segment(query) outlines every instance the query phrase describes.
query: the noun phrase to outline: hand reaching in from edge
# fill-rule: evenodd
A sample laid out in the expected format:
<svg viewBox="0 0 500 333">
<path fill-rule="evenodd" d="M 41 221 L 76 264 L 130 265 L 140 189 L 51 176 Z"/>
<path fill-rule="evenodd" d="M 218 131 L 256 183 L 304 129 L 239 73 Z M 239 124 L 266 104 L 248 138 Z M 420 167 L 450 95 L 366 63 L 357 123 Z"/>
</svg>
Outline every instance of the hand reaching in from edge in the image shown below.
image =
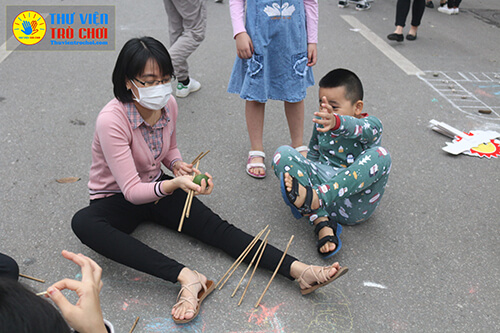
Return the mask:
<svg viewBox="0 0 500 333">
<path fill-rule="evenodd" d="M 100 303 L 99 294 L 103 284 L 101 278 L 102 270 L 100 266 L 91 259 L 81 254 L 76 254 L 65 250 L 61 252 L 65 258 L 72 261 L 81 267 L 82 276 L 82 280 L 78 281 L 70 279 L 64 279 L 54 284 L 47 289 L 47 296 L 58 306 L 61 311 L 63 316 L 70 326 L 81 333 L 108 333 L 104 324 Z M 67 289 L 77 292 L 79 299 L 75 305 L 70 303 L 61 292 L 61 291 Z"/>
</svg>

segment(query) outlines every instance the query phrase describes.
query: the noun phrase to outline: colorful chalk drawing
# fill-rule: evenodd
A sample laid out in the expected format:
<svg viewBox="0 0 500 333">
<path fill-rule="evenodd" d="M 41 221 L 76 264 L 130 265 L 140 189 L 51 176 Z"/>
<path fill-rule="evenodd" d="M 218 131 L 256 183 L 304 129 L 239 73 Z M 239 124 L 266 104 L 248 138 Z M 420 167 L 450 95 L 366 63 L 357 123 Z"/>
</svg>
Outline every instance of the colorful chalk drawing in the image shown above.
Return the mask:
<svg viewBox="0 0 500 333">
<path fill-rule="evenodd" d="M 485 72 L 481 73 L 475 72 L 454 72 L 432 71 L 425 71 L 425 75 L 416 75 L 431 87 L 437 92 L 455 108 L 462 112 L 485 120 L 496 121 L 500 121 L 500 72 Z M 481 110 L 491 111 L 490 115 L 477 112 Z"/>
<path fill-rule="evenodd" d="M 341 291 L 331 284 L 327 287 L 318 289 L 312 294 L 305 296 L 297 295 L 297 299 L 290 303 L 281 302 L 275 303 L 268 301 L 259 304 L 258 308 L 248 307 L 252 305 L 222 309 L 216 314 L 217 310 L 207 308 L 202 310 L 196 319 L 189 323 L 181 325 L 176 325 L 170 315 L 153 315 L 156 306 L 139 298 L 127 298 L 118 302 L 117 306 L 122 310 L 140 317 L 140 322 L 136 328 L 137 332 L 158 333 L 168 332 L 221 333 L 300 333 L 305 331 L 314 332 L 323 332 L 346 333 L 353 331 L 353 317 L 350 307 L 350 303 Z M 150 284 L 146 275 L 146 279 L 133 278 L 122 281 L 132 281 L 139 284 Z M 222 315 L 222 312 L 230 315 L 227 317 L 214 319 L 214 315 Z M 225 323 L 226 329 L 221 332 L 220 322 L 222 319 Z M 168 314 L 171 308 L 166 307 Z"/>
<path fill-rule="evenodd" d="M 350 332 L 353 328 L 353 317 L 349 306 L 350 303 L 340 290 L 336 288 L 329 288 L 326 290 L 317 289 L 311 297 L 311 301 L 314 303 L 311 316 L 313 319 L 309 324 L 307 328 L 308 332 Z"/>
<path fill-rule="evenodd" d="M 331 286 L 323 290 L 319 289 L 313 294 L 306 296 L 294 305 L 293 310 L 284 303 L 281 303 L 275 306 L 268 306 L 260 304 L 258 308 L 247 314 L 248 318 L 248 329 L 243 331 L 237 330 L 230 331 L 230 333 L 300 333 L 305 331 L 312 332 L 351 332 L 353 328 L 353 317 L 349 307 L 350 303 L 340 290 Z M 293 327 L 291 322 L 297 321 L 297 318 L 303 318 L 303 320 L 298 319 L 305 326 L 297 327 Z M 306 307 L 300 305 L 301 302 L 307 302 Z M 294 320 L 288 321 L 287 319 L 293 317 Z"/>
<path fill-rule="evenodd" d="M 199 313 L 201 314 L 191 322 L 186 324 L 179 325 L 174 322 L 172 318 L 162 318 L 160 317 L 147 320 L 142 331 L 140 332 L 157 333 L 162 333 L 167 332 L 171 333 L 180 332 L 201 333 L 208 332 L 206 329 L 205 324 L 201 318 L 198 318 L 203 314 Z"/>
</svg>

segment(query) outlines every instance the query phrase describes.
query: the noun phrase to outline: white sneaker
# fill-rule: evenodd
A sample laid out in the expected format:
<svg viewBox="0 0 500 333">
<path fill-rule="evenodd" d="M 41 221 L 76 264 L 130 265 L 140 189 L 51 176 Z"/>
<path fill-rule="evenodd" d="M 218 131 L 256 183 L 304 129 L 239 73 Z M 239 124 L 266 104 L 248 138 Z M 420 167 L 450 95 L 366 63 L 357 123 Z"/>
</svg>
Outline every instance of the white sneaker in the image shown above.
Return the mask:
<svg viewBox="0 0 500 333">
<path fill-rule="evenodd" d="M 355 6 L 357 7 L 355 7 L 357 11 L 361 11 L 368 10 L 371 8 L 371 4 L 368 2 L 363 3 L 365 4 L 360 3 Z"/>
<path fill-rule="evenodd" d="M 199 82 L 192 78 L 190 78 L 190 82 L 187 86 L 183 84 L 180 82 L 177 83 L 176 92 L 176 96 L 182 98 L 186 97 L 192 92 L 198 91 L 201 87 L 201 85 Z"/>
<path fill-rule="evenodd" d="M 445 6 L 442 6 L 438 8 L 438 11 L 442 13 L 444 13 L 450 15 L 454 14 L 454 10 L 453 8 L 449 8 L 446 4 Z"/>
<path fill-rule="evenodd" d="M 457 7 L 458 8 L 453 8 L 453 14 L 455 15 L 459 14 L 459 8 Z"/>
</svg>

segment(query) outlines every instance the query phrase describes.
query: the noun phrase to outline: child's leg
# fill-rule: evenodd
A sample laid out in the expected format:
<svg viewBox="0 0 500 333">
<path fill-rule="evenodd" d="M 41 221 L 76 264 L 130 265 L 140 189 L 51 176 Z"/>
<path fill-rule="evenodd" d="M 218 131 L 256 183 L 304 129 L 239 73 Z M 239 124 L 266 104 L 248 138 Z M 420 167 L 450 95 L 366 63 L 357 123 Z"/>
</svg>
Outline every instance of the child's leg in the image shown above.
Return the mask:
<svg viewBox="0 0 500 333">
<path fill-rule="evenodd" d="M 263 144 L 263 131 L 264 125 L 265 107 L 265 103 L 261 103 L 254 101 L 246 101 L 245 107 L 245 111 L 247 127 L 248 132 L 251 145 L 251 150 L 264 151 Z M 258 175 L 264 175 L 265 171 L 263 168 L 258 167 L 249 169 L 250 173 L 251 172 Z M 264 163 L 264 158 L 256 156 L 251 159 L 249 163 Z"/>
<path fill-rule="evenodd" d="M 385 174 L 389 172 L 391 164 L 391 159 L 389 154 L 383 147 L 374 147 L 366 150 L 360 155 L 356 159 L 349 167 L 336 175 L 331 179 L 323 184 L 313 186 L 320 200 L 320 206 L 328 210 L 330 206 L 337 202 L 350 197 L 367 189 L 382 178 Z"/>
<path fill-rule="evenodd" d="M 388 152 L 382 147 L 374 147 L 367 150 L 362 154 L 346 169 L 328 181 L 320 185 L 313 187 L 319 199 L 319 203 L 322 208 L 330 213 L 338 222 L 348 224 L 354 224 L 366 220 L 373 212 L 377 206 L 384 191 L 391 165 L 391 158 Z"/>
<path fill-rule="evenodd" d="M 317 166 L 312 162 L 304 157 L 298 152 L 290 146 L 280 146 L 277 150 L 274 155 L 272 163 L 272 167 L 278 179 L 281 174 L 287 173 L 292 177 L 286 176 L 285 183 L 289 187 L 291 187 L 291 177 L 297 179 L 302 186 L 312 186 L 314 184 L 320 184 L 326 182 L 326 174 L 325 170 L 319 170 Z M 321 222 L 328 220 L 329 213 L 320 207 L 318 198 L 313 190 L 313 197 L 315 194 L 315 199 L 313 199 L 313 208 L 317 208 L 314 213 L 314 218 L 311 223 L 315 226 Z M 325 227 L 318 231 L 318 240 L 328 236 L 334 236 L 333 228 Z M 332 252 L 336 249 L 336 245 L 332 242 L 328 242 L 319 248 L 319 252 L 324 253 Z M 304 201 L 305 193 L 305 189 L 302 187 L 302 193 L 296 201 L 296 206 L 300 207 Z M 338 171 L 332 167 L 329 171 L 332 175 Z"/>
<path fill-rule="evenodd" d="M 380 203 L 380 201 L 384 193 L 389 174 L 388 172 L 385 172 L 379 180 L 367 188 L 360 192 L 342 200 L 338 200 L 330 209 L 330 215 L 332 219 L 342 224 L 353 225 L 361 223 L 367 220 L 373 213 Z"/>
<path fill-rule="evenodd" d="M 284 102 L 284 107 L 286 115 L 290 133 L 292 144 L 291 142 L 292 147 L 296 148 L 303 145 L 304 123 L 304 101 L 302 101 L 295 103 Z M 304 152 L 304 156 L 306 156 L 307 152 Z"/>
</svg>

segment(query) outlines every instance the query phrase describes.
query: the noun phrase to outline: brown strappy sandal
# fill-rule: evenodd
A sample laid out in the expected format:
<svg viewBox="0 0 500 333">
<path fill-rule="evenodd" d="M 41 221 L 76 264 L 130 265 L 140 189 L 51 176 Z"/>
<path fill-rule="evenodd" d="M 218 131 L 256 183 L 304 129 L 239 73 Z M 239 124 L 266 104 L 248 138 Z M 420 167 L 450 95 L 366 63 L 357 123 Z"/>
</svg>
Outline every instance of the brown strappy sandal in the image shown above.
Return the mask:
<svg viewBox="0 0 500 333">
<path fill-rule="evenodd" d="M 305 269 L 297 280 L 300 283 L 304 284 L 306 287 L 305 289 L 301 289 L 301 294 L 306 295 L 314 291 L 320 287 L 322 287 L 332 282 L 346 273 L 347 273 L 348 269 L 347 267 L 340 267 L 337 271 L 332 277 L 327 277 L 327 273 L 331 268 L 331 266 L 326 267 L 322 267 L 319 273 L 320 277 L 314 272 L 313 267 L 315 266 L 310 265 Z M 313 275 L 317 283 L 311 285 L 304 281 L 304 276 L 307 271 L 310 271 Z"/>
<path fill-rule="evenodd" d="M 198 281 L 189 284 L 182 287 L 178 295 L 174 308 L 179 306 L 185 302 L 188 302 L 193 308 L 186 311 L 186 313 L 190 312 L 194 313 L 193 317 L 189 319 L 175 319 L 172 314 L 172 318 L 176 324 L 180 324 L 187 323 L 193 320 L 198 315 L 201 305 L 203 301 L 215 288 L 214 282 L 208 279 L 206 284 L 202 283 L 199 273 L 197 271 L 193 271 L 198 275 Z M 202 287 L 196 298 L 193 292 L 188 288 L 199 283 Z M 187 290 L 193 296 L 185 297 L 180 297 L 184 290 Z"/>
</svg>

